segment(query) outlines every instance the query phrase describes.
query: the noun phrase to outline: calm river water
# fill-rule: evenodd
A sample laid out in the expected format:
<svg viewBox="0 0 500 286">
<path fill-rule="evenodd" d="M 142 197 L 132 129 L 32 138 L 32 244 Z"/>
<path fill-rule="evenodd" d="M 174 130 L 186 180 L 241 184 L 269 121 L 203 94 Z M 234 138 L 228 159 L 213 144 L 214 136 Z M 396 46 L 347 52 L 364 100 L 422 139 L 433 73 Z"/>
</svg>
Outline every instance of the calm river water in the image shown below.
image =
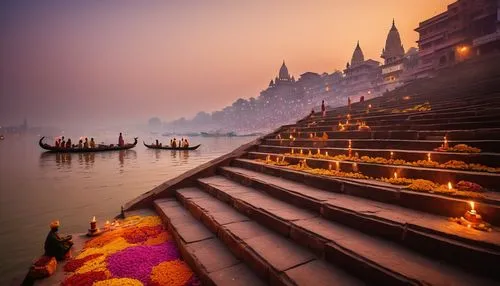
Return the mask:
<svg viewBox="0 0 500 286">
<path fill-rule="evenodd" d="M 142 140 L 152 142 L 154 138 L 149 134 L 143 136 L 139 137 L 139 143 L 134 149 L 126 151 L 90 154 L 70 154 L 62 155 L 45 153 L 37 144 L 39 137 L 32 135 L 9 135 L 0 144 L 0 285 L 17 284 L 27 271 L 32 260 L 42 254 L 44 239 L 49 229 L 48 225 L 51 220 L 60 219 L 62 233 L 80 233 L 87 231 L 92 215 L 101 221 L 109 220 L 119 213 L 121 205 L 167 180 L 210 160 L 227 153 L 256 138 L 253 137 L 212 138 L 196 137 L 190 138 L 191 145 L 202 143 L 201 147 L 195 151 L 150 150 L 142 145 Z M 115 143 L 116 138 L 106 138 L 106 143 Z M 169 138 L 159 136 L 160 141 L 167 142 Z M 126 142 L 132 141 L 131 136 L 125 136 Z M 53 143 L 51 138 L 47 143 Z"/>
</svg>

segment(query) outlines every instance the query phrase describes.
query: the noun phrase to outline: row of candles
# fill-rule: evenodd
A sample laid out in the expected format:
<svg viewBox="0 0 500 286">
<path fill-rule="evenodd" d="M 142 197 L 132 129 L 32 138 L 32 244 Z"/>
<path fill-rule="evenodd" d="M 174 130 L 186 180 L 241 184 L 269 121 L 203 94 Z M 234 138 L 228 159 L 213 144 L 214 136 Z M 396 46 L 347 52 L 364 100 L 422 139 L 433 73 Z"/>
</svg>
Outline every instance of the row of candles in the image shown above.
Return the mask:
<svg viewBox="0 0 500 286">
<path fill-rule="evenodd" d="M 99 230 L 98 226 L 97 228 L 97 223 L 96 218 L 94 215 L 92 219 L 90 222 L 90 224 L 89 235 L 93 235 L 97 233 Z M 118 220 L 114 220 L 111 224 L 108 219 L 105 223 L 104 228 L 104 230 L 110 230 L 111 228 L 115 228 L 120 226 Z"/>
</svg>

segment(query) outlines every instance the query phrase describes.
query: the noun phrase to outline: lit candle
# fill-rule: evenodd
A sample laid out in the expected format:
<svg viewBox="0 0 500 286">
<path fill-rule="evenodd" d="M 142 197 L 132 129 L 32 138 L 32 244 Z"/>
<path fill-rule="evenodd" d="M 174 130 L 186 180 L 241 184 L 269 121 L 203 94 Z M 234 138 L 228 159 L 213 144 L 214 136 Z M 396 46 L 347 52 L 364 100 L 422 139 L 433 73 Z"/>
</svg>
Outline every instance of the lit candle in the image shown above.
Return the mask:
<svg viewBox="0 0 500 286">
<path fill-rule="evenodd" d="M 318 155 L 322 154 L 320 153 L 320 149 L 318 147 L 317 151 L 317 155 Z"/>
<path fill-rule="evenodd" d="M 394 179 L 397 179 L 398 177 L 397 172 L 394 172 Z"/>
<path fill-rule="evenodd" d="M 358 172 L 358 168 L 357 163 L 353 163 L 352 166 L 353 173 L 354 172 Z"/>
<path fill-rule="evenodd" d="M 303 155 L 303 149 L 300 149 L 300 155 Z"/>
<path fill-rule="evenodd" d="M 325 155 L 327 158 L 328 156 L 328 152 L 326 150 Z"/>
<path fill-rule="evenodd" d="M 347 114 L 347 118 L 348 120 L 351 119 L 351 115 L 349 114 Z"/>
<path fill-rule="evenodd" d="M 291 154 L 294 154 L 294 148 L 291 149 Z"/>
<path fill-rule="evenodd" d="M 279 157 L 276 157 L 276 163 L 279 163 Z"/>
<path fill-rule="evenodd" d="M 109 229 L 110 225 L 110 223 L 108 219 L 105 223 L 105 229 Z"/>
<path fill-rule="evenodd" d="M 266 157 L 266 161 L 269 162 L 270 160 L 270 155 L 267 155 Z"/>
<path fill-rule="evenodd" d="M 373 107 L 372 106 L 370 103 L 368 106 L 369 109 Z"/>
<path fill-rule="evenodd" d="M 352 146 L 352 142 L 350 138 L 348 141 L 348 148 L 351 148 Z"/>
<path fill-rule="evenodd" d="M 90 234 L 94 234 L 97 230 L 96 221 L 96 219 L 94 215 L 90 223 Z"/>
<path fill-rule="evenodd" d="M 431 153 L 428 153 L 427 156 L 428 161 L 431 162 L 432 161 L 431 158 Z"/>
<path fill-rule="evenodd" d="M 291 136 L 290 134 L 289 139 L 292 140 L 293 138 L 292 134 Z"/>
<path fill-rule="evenodd" d="M 336 170 L 339 171 L 340 171 L 340 162 L 338 161 L 336 161 Z"/>
<path fill-rule="evenodd" d="M 446 136 L 444 136 L 444 148 L 447 149 L 448 147 L 448 141 Z"/>
<path fill-rule="evenodd" d="M 451 182 L 448 182 L 448 189 L 451 190 L 453 189 Z"/>
<path fill-rule="evenodd" d="M 332 170 L 332 166 L 330 162 L 329 167 L 330 172 Z"/>
<path fill-rule="evenodd" d="M 475 205 L 476 204 L 472 201 L 469 202 L 469 203 L 471 207 L 470 213 L 472 214 L 476 214 Z"/>
<path fill-rule="evenodd" d="M 308 155 L 308 156 L 312 156 L 312 154 L 311 150 L 309 150 Z"/>
<path fill-rule="evenodd" d="M 390 159 L 393 159 L 394 153 L 392 150 L 390 153 Z"/>
<path fill-rule="evenodd" d="M 310 138 L 313 138 L 313 134 L 311 132 L 310 134 Z"/>
</svg>

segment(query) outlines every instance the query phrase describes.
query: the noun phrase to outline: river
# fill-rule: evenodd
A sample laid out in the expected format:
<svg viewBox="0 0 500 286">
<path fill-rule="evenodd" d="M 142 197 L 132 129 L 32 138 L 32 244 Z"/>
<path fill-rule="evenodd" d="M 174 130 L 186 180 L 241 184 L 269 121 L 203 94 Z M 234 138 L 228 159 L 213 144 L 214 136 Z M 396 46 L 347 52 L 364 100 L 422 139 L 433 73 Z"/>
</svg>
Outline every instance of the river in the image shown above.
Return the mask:
<svg viewBox="0 0 500 286">
<path fill-rule="evenodd" d="M 32 260 L 41 255 L 43 251 L 43 244 L 51 220 L 60 219 L 62 233 L 78 233 L 85 232 L 89 225 L 89 220 L 94 216 L 101 221 L 109 220 L 119 213 L 120 207 L 130 200 L 162 183 L 184 172 L 231 151 L 243 144 L 255 139 L 255 137 L 229 137 L 212 138 L 196 137 L 190 138 L 191 145 L 202 144 L 197 151 L 188 151 L 151 150 L 142 145 L 142 140 L 149 142 L 157 138 L 165 143 L 170 139 L 157 135 L 143 134 L 135 148 L 130 150 L 88 154 L 55 154 L 45 153 L 38 145 L 39 136 L 27 134 L 23 135 L 8 135 L 0 144 L 0 285 L 17 284 L 27 271 Z M 116 138 L 107 137 L 106 143 L 115 143 Z M 133 141 L 131 135 L 125 134 L 126 143 Z"/>
</svg>

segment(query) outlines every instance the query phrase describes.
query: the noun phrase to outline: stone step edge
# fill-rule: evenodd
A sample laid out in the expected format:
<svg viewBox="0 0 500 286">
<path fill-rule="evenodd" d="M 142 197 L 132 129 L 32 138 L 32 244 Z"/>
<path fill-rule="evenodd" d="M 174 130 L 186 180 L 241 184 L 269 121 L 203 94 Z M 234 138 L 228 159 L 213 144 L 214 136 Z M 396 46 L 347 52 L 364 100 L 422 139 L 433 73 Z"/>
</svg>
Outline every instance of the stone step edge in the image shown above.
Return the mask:
<svg viewBox="0 0 500 286">
<path fill-rule="evenodd" d="M 450 249 L 449 253 L 444 251 L 445 254 L 453 253 L 452 256 L 439 257 L 455 264 L 465 262 L 462 266 L 468 267 L 473 266 L 478 266 L 476 270 L 482 270 L 483 261 L 494 261 L 500 259 L 500 246 L 473 240 L 445 233 L 419 225 L 409 224 L 405 224 L 372 215 L 361 214 L 361 213 L 324 202 L 315 199 L 265 182 L 257 179 L 248 177 L 243 174 L 233 172 L 225 167 L 220 167 L 219 171 L 222 175 L 234 181 L 238 178 L 236 182 L 245 186 L 255 188 L 262 191 L 275 198 L 299 207 L 304 207 L 312 210 L 318 213 L 323 217 L 331 221 L 345 225 L 351 228 L 359 229 L 363 232 L 372 235 L 376 235 L 399 243 L 403 245 L 407 245 L 414 241 L 425 242 L 423 241 L 436 242 L 446 249 Z M 412 249 L 423 250 L 429 250 L 418 244 L 412 244 Z M 438 256 L 438 254 L 431 251 L 427 251 L 428 254 Z M 243 184 L 251 181 L 255 183 L 249 185 Z M 463 256 L 463 260 L 459 259 Z"/>
<path fill-rule="evenodd" d="M 190 212 L 192 216 L 198 220 L 221 240 L 226 247 L 230 250 L 233 255 L 244 263 L 255 273 L 262 279 L 272 285 L 296 285 L 290 277 L 284 271 L 280 272 L 276 269 L 262 257 L 251 247 L 247 245 L 244 241 L 225 228 L 212 217 L 209 212 L 206 211 L 192 200 L 183 196 L 182 192 L 176 191 L 176 197 L 186 209 Z M 223 203 L 227 203 L 219 198 L 200 188 L 201 193 L 202 192 L 208 193 Z M 303 264 L 313 261 L 315 259 L 307 261 Z M 248 221 L 252 221 L 250 217 Z"/>
<path fill-rule="evenodd" d="M 172 235 L 183 259 L 198 276 L 203 285 L 211 286 L 215 286 L 217 285 L 212 279 L 207 271 L 205 266 L 188 250 L 187 245 L 182 239 L 178 233 L 176 229 L 171 223 L 168 215 L 164 213 L 160 206 L 158 205 L 157 201 L 165 200 L 167 199 L 158 199 L 153 202 L 154 207 L 156 211 L 160 216 L 163 222 L 167 227 L 168 230 Z M 179 202 L 173 198 L 169 200 L 176 201 L 179 203 L 179 207 L 183 207 Z M 217 239 L 216 237 L 212 239 Z"/>
<path fill-rule="evenodd" d="M 294 242 L 307 248 L 323 259 L 335 265 L 343 268 L 350 273 L 362 276 L 362 280 L 379 285 L 419 285 L 417 281 L 403 274 L 384 267 L 354 251 L 339 246 L 334 242 L 315 233 L 312 233 L 290 222 L 284 221 L 277 217 L 273 214 L 245 202 L 202 182 L 203 178 L 197 180 L 204 190 L 213 196 L 227 203 L 241 213 L 246 215 L 260 224 L 267 228 L 275 231 L 285 237 L 292 239 Z M 361 274 L 358 269 L 364 269 Z"/>
<path fill-rule="evenodd" d="M 250 264 L 252 269 L 260 274 L 259 276 L 267 278 L 271 285 L 295 285 L 291 279 L 284 273 L 279 273 L 251 248 L 230 232 L 225 230 L 223 225 L 219 224 L 206 212 L 192 200 L 182 198 L 185 204 L 189 205 L 188 209 L 192 212 L 200 214 L 200 218 L 204 223 L 213 225 L 211 230 L 217 234 L 217 235 L 231 250 L 235 256 Z M 251 206 L 240 200 L 234 199 L 229 195 L 207 189 L 202 182 L 198 180 L 202 190 L 224 203 L 228 204 L 236 211 L 248 216 L 252 220 L 265 227 L 282 235 L 286 238 L 290 238 L 296 243 L 314 251 L 306 245 L 299 243 L 289 235 L 284 235 L 283 230 L 278 230 L 270 226 L 270 224 L 256 219 L 258 215 L 262 219 L 268 215 L 275 216 L 261 210 L 256 210 L 249 213 L 248 211 Z M 367 281 L 378 281 L 393 285 L 407 285 L 411 280 L 399 274 L 381 267 L 372 263 L 369 267 L 369 272 L 363 274 L 367 276 L 361 279 Z M 355 264 L 364 263 L 363 259 L 356 258 Z M 355 268 L 351 268 L 348 274 L 355 273 Z M 351 264 L 354 262 L 350 261 L 346 264 Z M 352 260 L 352 255 L 347 257 Z M 304 263 L 309 263 L 315 259 Z M 182 194 L 177 193 L 178 197 Z"/>
<path fill-rule="evenodd" d="M 486 172 L 482 171 L 466 170 L 456 169 L 438 168 L 424 167 L 403 165 L 383 164 L 377 163 L 359 162 L 344 160 L 339 160 L 316 158 L 307 158 L 281 154 L 283 153 L 274 153 L 253 151 L 249 151 L 247 154 L 251 155 L 264 156 L 270 155 L 273 157 L 282 157 L 289 158 L 295 160 L 300 160 L 304 159 L 308 160 L 326 162 L 332 163 L 337 162 L 344 164 L 351 164 L 355 163 L 359 165 L 377 166 L 380 167 L 389 168 L 406 169 L 415 170 L 443 172 L 447 172 L 457 174 L 463 174 L 474 175 L 498 177 L 500 181 L 500 173 Z"/>
<path fill-rule="evenodd" d="M 232 166 L 253 170 L 267 174 L 281 177 L 292 181 L 299 182 L 324 190 L 336 190 L 341 193 L 373 200 L 381 202 L 389 203 L 415 210 L 436 214 L 441 216 L 454 217 L 462 216 L 468 209 L 468 200 L 464 199 L 441 195 L 422 192 L 411 191 L 396 187 L 382 186 L 354 179 L 326 177 L 268 165 L 242 158 L 239 158 L 232 161 Z M 474 200 L 481 204 L 482 214 L 489 222 L 495 225 L 500 225 L 500 201 L 486 198 Z M 324 188 L 326 183 L 329 188 Z M 442 206 L 448 206 L 446 209 Z"/>
</svg>

